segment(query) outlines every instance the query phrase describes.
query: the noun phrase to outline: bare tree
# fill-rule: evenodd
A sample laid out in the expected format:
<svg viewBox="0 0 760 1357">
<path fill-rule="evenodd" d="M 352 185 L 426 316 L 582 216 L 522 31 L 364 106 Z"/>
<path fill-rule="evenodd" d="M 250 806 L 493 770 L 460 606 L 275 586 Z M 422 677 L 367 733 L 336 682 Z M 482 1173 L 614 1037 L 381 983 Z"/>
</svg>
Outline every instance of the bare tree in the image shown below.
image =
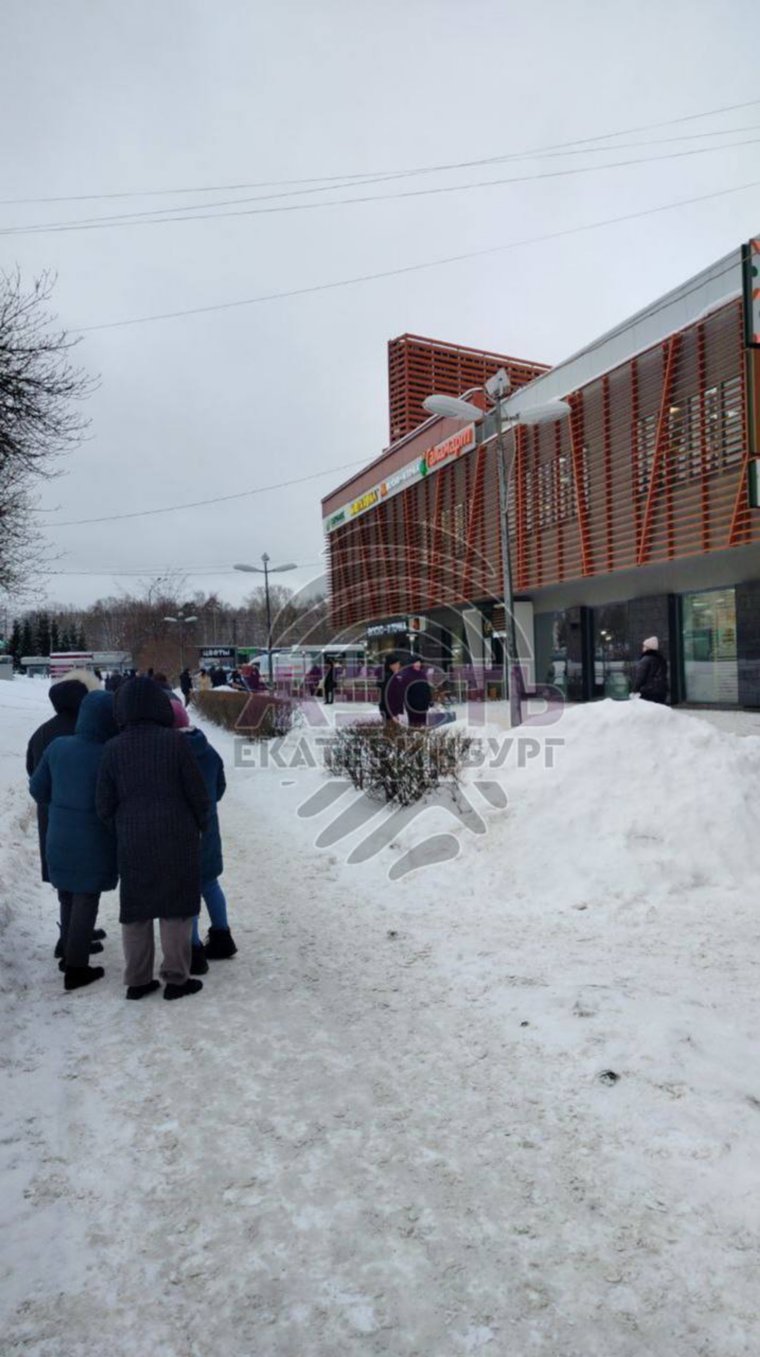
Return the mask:
<svg viewBox="0 0 760 1357">
<path fill-rule="evenodd" d="M 55 279 L 44 272 L 25 292 L 19 271 L 0 275 L 0 588 L 10 591 L 22 589 L 32 565 L 40 558 L 41 537 L 34 525 L 31 492 L 36 482 L 57 475 L 57 458 L 81 441 L 87 422 L 74 404 L 90 393 L 95 382 L 72 364 L 70 354 L 76 342 L 63 331 L 56 330 L 48 307 Z"/>
</svg>

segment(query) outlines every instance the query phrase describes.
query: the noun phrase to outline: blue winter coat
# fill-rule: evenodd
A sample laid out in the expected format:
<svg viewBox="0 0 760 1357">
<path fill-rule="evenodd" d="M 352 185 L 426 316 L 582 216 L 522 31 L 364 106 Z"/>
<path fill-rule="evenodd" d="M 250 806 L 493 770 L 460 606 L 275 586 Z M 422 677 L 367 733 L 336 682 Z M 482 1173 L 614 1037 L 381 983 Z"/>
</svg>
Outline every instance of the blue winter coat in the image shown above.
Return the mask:
<svg viewBox="0 0 760 1357">
<path fill-rule="evenodd" d="M 95 811 L 95 793 L 99 769 L 106 742 L 117 733 L 112 694 L 96 690 L 88 694 L 81 703 L 74 734 L 57 738 L 48 747 L 30 780 L 30 792 L 38 804 L 50 806 L 45 847 L 49 877 L 56 889 L 76 893 L 97 893 L 114 889 L 117 883 L 116 840 L 113 827 L 102 824 Z"/>
<path fill-rule="evenodd" d="M 212 807 L 208 825 L 201 838 L 201 883 L 214 880 L 222 874 L 223 866 L 221 836 L 216 804 L 224 795 L 226 788 L 223 760 L 200 729 L 193 728 L 179 734 L 181 738 L 189 743 L 203 777 Z"/>
</svg>

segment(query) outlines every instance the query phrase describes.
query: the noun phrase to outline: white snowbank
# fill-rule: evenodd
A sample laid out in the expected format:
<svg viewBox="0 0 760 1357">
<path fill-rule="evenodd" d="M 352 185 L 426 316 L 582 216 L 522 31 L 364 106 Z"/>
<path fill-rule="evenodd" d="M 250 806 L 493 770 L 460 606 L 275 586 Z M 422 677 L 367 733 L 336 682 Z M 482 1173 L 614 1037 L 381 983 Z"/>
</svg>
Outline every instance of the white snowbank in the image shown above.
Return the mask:
<svg viewBox="0 0 760 1357">
<path fill-rule="evenodd" d="M 114 897 L 104 900 L 106 979 L 68 997 L 53 962 L 54 897 L 37 879 L 34 817 L 24 788 L 23 753 L 30 730 L 49 713 L 44 685 L 0 683 L 0 892 L 9 922 L 3 940 L 0 1166 L 4 1175 L 1 1258 L 3 1351 L 37 1357 L 137 1357 L 158 1349 L 168 1357 L 419 1357 L 453 1357 L 483 1351 L 519 1357 L 748 1357 L 757 1351 L 758 1161 L 758 872 L 754 853 L 760 743 L 693 716 L 629 702 L 569 710 L 555 726 L 524 726 L 506 756 L 499 720 L 482 730 L 497 766 L 468 770 L 458 815 L 443 802 L 383 832 L 384 816 L 309 766 L 305 731 L 294 732 L 267 769 L 235 763 L 233 737 L 206 727 L 227 762 L 229 793 L 221 808 L 230 914 L 240 953 L 232 963 L 215 963 L 197 1000 L 124 1003 Z M 454 843 L 458 857 L 390 880 L 410 849 L 428 856 L 431 831 Z"/>
</svg>

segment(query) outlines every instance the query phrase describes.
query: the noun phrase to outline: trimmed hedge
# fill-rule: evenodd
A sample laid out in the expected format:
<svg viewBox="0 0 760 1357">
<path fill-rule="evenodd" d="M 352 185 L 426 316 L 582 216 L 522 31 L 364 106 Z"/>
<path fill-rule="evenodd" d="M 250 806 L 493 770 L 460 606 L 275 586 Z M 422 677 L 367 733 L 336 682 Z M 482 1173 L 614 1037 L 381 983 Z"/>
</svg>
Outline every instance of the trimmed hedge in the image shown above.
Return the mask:
<svg viewBox="0 0 760 1357">
<path fill-rule="evenodd" d="M 339 729 L 325 754 L 326 765 L 333 775 L 348 777 L 356 788 L 378 798 L 404 806 L 412 804 L 445 781 L 458 784 L 462 767 L 472 742 L 471 738 L 458 733 L 449 733 L 410 728 L 391 723 L 386 725 L 364 722 Z"/>
<path fill-rule="evenodd" d="M 290 698 L 263 692 L 251 693 L 213 689 L 207 691 L 195 690 L 191 696 L 191 703 L 204 718 L 249 740 L 264 740 L 286 735 L 293 726 L 297 708 L 295 702 Z"/>
</svg>

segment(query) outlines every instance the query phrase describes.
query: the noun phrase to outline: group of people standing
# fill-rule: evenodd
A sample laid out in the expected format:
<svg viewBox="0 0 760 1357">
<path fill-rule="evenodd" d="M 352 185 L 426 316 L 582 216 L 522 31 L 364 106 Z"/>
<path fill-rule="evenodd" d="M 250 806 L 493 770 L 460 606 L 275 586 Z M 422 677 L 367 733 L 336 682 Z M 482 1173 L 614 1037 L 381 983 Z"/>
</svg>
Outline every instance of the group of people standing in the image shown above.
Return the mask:
<svg viewBox="0 0 760 1357">
<path fill-rule="evenodd" d="M 410 727 L 422 728 L 429 724 L 429 712 L 434 700 L 433 688 L 428 679 L 422 656 L 415 655 L 406 663 L 395 653 L 391 651 L 385 659 L 384 673 L 381 683 L 379 706 L 383 719 L 387 722 L 397 721 L 405 715 Z"/>
<path fill-rule="evenodd" d="M 224 763 L 201 730 L 192 727 L 186 709 L 158 675 L 129 678 L 113 693 L 102 690 L 95 676 L 84 670 L 71 672 L 51 686 L 50 699 L 56 714 L 35 731 L 28 744 L 26 763 L 31 793 L 37 803 L 42 877 L 58 891 L 61 936 L 55 950 L 66 990 L 78 989 L 104 977 L 104 968 L 88 964 L 90 955 L 103 950 L 104 931 L 96 927 L 100 895 L 120 885 L 120 913 L 127 999 L 138 1000 L 164 986 L 164 998 L 171 1000 L 200 992 L 204 983 L 195 977 L 208 971 L 208 960 L 231 958 L 237 950 L 229 927 L 225 896 L 219 881 L 224 866 L 217 806 L 225 791 Z M 163 956 L 158 980 L 154 976 L 154 922 L 158 918 Z M 209 912 L 210 926 L 204 946 L 198 928 L 201 896 Z"/>
</svg>

